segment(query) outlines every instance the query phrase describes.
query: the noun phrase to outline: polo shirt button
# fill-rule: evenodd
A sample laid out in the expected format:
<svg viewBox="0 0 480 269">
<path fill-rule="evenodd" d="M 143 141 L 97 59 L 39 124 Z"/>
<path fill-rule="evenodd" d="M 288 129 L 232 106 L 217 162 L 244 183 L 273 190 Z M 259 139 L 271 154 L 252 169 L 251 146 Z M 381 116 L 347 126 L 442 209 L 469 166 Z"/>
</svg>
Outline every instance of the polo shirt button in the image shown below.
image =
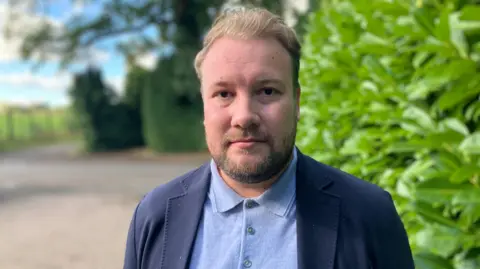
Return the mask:
<svg viewBox="0 0 480 269">
<path fill-rule="evenodd" d="M 252 262 L 250 260 L 246 259 L 243 264 L 245 268 L 250 268 L 252 266 Z"/>
<path fill-rule="evenodd" d="M 250 200 L 249 199 L 246 203 L 246 207 L 249 208 L 253 208 L 255 203 L 254 201 Z"/>
<path fill-rule="evenodd" d="M 248 227 L 247 230 L 248 233 L 252 235 L 255 234 L 255 229 L 251 227 Z"/>
</svg>

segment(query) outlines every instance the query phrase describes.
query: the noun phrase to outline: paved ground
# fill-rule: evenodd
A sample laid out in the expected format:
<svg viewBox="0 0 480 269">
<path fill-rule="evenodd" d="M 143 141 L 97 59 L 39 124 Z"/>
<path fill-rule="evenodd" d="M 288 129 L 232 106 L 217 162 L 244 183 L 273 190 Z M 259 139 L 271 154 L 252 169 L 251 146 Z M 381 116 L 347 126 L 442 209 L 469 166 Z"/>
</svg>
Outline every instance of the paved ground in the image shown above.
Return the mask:
<svg viewBox="0 0 480 269">
<path fill-rule="evenodd" d="M 140 197 L 149 190 L 199 165 L 206 158 L 166 158 L 160 160 L 140 161 L 113 155 L 85 158 L 75 157 L 75 145 L 66 144 L 0 155 L 0 269 L 49 269 L 64 268 L 73 269 L 80 268 L 119 269 L 122 265 L 125 237 L 133 209 Z"/>
</svg>

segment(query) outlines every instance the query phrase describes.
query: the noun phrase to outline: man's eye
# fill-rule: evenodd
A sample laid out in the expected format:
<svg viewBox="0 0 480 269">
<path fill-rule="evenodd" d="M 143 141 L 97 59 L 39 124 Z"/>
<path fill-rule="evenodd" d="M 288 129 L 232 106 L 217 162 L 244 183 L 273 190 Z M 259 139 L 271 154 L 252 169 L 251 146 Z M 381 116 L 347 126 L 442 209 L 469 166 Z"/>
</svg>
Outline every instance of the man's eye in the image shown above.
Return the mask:
<svg viewBox="0 0 480 269">
<path fill-rule="evenodd" d="M 267 95 L 273 95 L 275 93 L 275 89 L 271 88 L 264 88 L 262 89 L 262 93 L 263 93 Z"/>
<path fill-rule="evenodd" d="M 229 98 L 231 96 L 230 92 L 226 91 L 222 91 L 218 93 L 218 96 L 222 98 Z"/>
</svg>

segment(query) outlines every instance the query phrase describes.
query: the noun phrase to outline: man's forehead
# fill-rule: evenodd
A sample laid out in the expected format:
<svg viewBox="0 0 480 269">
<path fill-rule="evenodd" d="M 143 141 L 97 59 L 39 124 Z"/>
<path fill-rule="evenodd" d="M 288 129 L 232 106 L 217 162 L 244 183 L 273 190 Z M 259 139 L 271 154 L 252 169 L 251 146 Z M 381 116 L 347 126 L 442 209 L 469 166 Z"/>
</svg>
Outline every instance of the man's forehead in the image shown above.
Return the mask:
<svg viewBox="0 0 480 269">
<path fill-rule="evenodd" d="M 209 85 L 207 86 L 224 86 L 236 84 L 244 85 L 261 84 L 286 84 L 286 79 L 281 77 L 279 74 L 265 72 L 261 72 L 257 74 L 242 74 L 240 73 L 229 75 L 224 74 L 224 75 L 218 73 L 214 74 L 210 77 L 206 77 L 208 79 L 203 81 Z"/>
<path fill-rule="evenodd" d="M 262 39 L 235 39 L 227 37 L 222 37 L 212 43 L 210 47 L 204 56 L 204 62 L 209 62 L 210 64 L 223 63 L 230 63 L 247 64 L 253 61 L 258 62 L 265 61 L 263 62 L 272 64 L 289 58 L 288 52 L 275 40 L 270 38 Z"/>
<path fill-rule="evenodd" d="M 280 45 L 269 42 L 260 44 L 261 40 L 243 40 L 221 39 L 215 42 L 206 54 L 201 68 L 202 78 L 202 83 L 206 87 L 211 87 L 214 85 L 237 84 L 250 85 L 264 83 L 275 83 L 288 84 L 290 80 L 291 72 L 289 68 L 290 62 L 290 58 Z M 251 45 L 261 45 L 255 47 Z"/>
</svg>

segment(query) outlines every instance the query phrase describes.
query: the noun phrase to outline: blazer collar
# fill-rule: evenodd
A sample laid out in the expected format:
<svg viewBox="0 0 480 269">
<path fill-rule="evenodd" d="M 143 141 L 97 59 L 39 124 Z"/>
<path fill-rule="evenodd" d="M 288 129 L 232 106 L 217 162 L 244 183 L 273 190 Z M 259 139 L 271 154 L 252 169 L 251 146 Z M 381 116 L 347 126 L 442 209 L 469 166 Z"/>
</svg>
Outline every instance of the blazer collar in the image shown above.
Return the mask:
<svg viewBox="0 0 480 269">
<path fill-rule="evenodd" d="M 188 267 L 193 244 L 196 234 L 199 222 L 202 216 L 204 203 L 207 196 L 208 189 L 210 184 L 210 170 L 208 164 L 204 164 L 181 181 L 181 184 L 184 191 L 182 194 L 169 198 L 166 211 L 164 226 L 165 233 L 162 257 L 161 269 L 183 269 Z"/>
<path fill-rule="evenodd" d="M 334 265 L 340 215 L 340 201 L 339 197 L 326 192 L 327 187 L 334 183 L 325 169 L 314 160 L 300 153 L 297 168 L 297 232 L 298 266 L 299 269 L 321 268 L 328 269 L 333 269 Z"/>
</svg>

